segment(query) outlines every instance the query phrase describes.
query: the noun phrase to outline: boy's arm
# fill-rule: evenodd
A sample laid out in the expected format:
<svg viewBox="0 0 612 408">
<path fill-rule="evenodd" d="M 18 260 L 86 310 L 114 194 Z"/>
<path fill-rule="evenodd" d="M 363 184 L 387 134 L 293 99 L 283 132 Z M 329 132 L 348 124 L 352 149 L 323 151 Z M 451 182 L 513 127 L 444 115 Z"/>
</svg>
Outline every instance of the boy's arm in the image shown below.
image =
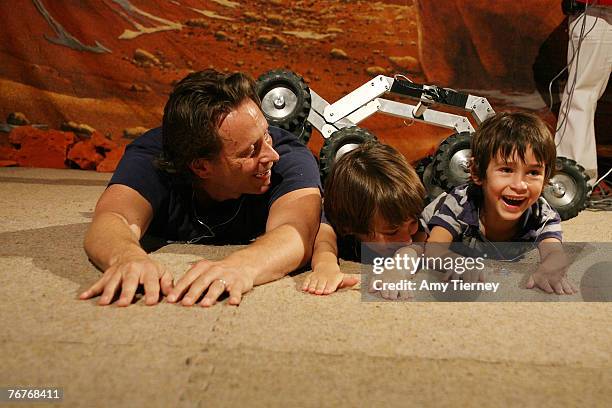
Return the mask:
<svg viewBox="0 0 612 408">
<path fill-rule="evenodd" d="M 434 226 L 431 230 L 425 246 L 425 256 L 431 258 L 451 256 L 458 256 L 449 250 L 450 244 L 453 240 L 452 234 L 446 229 L 440 226 Z"/>
<path fill-rule="evenodd" d="M 338 265 L 338 256 L 337 237 L 334 230 L 329 224 L 321 223 L 318 232 L 316 236 L 315 241 L 312 259 L 312 265 L 314 270 L 320 264 L 330 263 Z"/>
<path fill-rule="evenodd" d="M 302 290 L 315 294 L 329 294 L 343 287 L 355 285 L 359 280 L 341 273 L 338 263 L 338 256 L 337 237 L 332 227 L 325 223 L 321 223 L 315 241 L 311 263 L 313 271 L 306 278 L 302 286 Z"/>
<path fill-rule="evenodd" d="M 432 242 L 439 243 L 449 243 L 449 244 L 453 241 L 453 237 L 451 233 L 446 229 L 442 227 L 438 226 L 434 226 L 431 231 L 429 236 L 427 240 L 428 243 Z"/>
<path fill-rule="evenodd" d="M 562 247 L 561 241 L 555 238 L 547 238 L 538 243 L 538 247 L 541 262 L 537 269 L 529 278 L 526 287 L 530 289 L 537 286 L 549 294 L 555 293 L 560 295 L 563 294 L 573 294 L 578 291 L 571 282 L 566 278 L 566 272 L 570 262 Z"/>
</svg>

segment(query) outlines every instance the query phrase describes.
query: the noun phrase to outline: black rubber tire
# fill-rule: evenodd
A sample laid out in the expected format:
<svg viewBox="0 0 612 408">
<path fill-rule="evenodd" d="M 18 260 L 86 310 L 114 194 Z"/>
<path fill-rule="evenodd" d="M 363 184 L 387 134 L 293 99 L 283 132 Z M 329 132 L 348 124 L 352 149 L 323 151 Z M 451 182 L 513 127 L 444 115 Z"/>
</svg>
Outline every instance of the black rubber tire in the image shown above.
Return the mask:
<svg viewBox="0 0 612 408">
<path fill-rule="evenodd" d="M 414 168 L 417 174 L 423 183 L 424 183 L 424 174 L 427 167 L 428 166 L 433 162 L 433 156 L 426 156 L 420 160 L 415 164 Z"/>
<path fill-rule="evenodd" d="M 307 121 L 305 121 L 301 126 L 296 129 L 293 133 L 298 139 L 302 144 L 307 145 L 311 137 L 312 133 L 312 125 Z"/>
<path fill-rule="evenodd" d="M 580 211 L 586 208 L 587 198 L 590 192 L 590 188 L 588 184 L 588 177 L 585 173 L 584 168 L 573 160 L 563 157 L 557 157 L 554 176 L 550 179 L 550 184 L 544 188 L 542 194 L 546 200 L 559 214 L 562 220 L 566 220 L 576 217 Z M 552 185 L 556 183 L 564 189 L 555 191 Z"/>
<path fill-rule="evenodd" d="M 262 111 L 267 120 L 270 125 L 280 127 L 293 133 L 305 123 L 310 111 L 311 103 L 311 97 L 309 89 L 302 77 L 291 71 L 283 70 L 275 70 L 264 73 L 257 79 L 257 93 L 262 102 Z M 275 101 L 279 96 L 283 96 L 282 104 L 282 108 L 275 105 Z"/>
<path fill-rule="evenodd" d="M 434 157 L 434 161 L 433 165 L 435 177 L 439 186 L 444 190 L 449 191 L 456 187 L 469 181 L 470 177 L 469 171 L 464 174 L 458 174 L 459 170 L 464 168 L 464 164 L 465 159 L 471 157 L 471 149 L 470 145 L 471 141 L 472 133 L 468 132 L 462 132 L 453 134 L 444 140 L 440 145 Z"/>
<path fill-rule="evenodd" d="M 376 136 L 364 129 L 357 127 L 347 127 L 332 133 L 329 138 L 325 139 L 324 143 L 320 151 L 319 158 L 319 164 L 321 179 L 323 183 L 333 167 L 335 161 L 339 158 L 338 154 L 341 148 L 346 145 L 355 144 L 359 145 L 369 141 L 377 141 Z"/>
<path fill-rule="evenodd" d="M 439 186 L 433 170 L 433 166 L 434 156 L 427 156 L 418 162 L 415 167 L 416 172 L 424 186 L 427 193 L 427 204 L 432 201 L 445 191 Z"/>
</svg>

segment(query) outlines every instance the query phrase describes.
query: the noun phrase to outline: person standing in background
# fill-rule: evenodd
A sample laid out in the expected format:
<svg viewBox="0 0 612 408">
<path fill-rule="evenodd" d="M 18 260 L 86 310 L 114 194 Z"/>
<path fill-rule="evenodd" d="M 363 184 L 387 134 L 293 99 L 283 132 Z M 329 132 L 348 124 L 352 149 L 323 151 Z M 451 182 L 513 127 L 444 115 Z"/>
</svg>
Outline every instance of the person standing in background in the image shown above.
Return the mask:
<svg viewBox="0 0 612 408">
<path fill-rule="evenodd" d="M 563 10 L 569 15 L 568 79 L 562 98 L 555 137 L 557 148 L 557 155 L 571 158 L 584 167 L 591 187 L 595 187 L 598 175 L 594 119 L 598 101 L 605 91 L 612 68 L 612 0 L 563 0 Z M 602 192 L 611 190 L 604 185 L 598 189 Z"/>
</svg>

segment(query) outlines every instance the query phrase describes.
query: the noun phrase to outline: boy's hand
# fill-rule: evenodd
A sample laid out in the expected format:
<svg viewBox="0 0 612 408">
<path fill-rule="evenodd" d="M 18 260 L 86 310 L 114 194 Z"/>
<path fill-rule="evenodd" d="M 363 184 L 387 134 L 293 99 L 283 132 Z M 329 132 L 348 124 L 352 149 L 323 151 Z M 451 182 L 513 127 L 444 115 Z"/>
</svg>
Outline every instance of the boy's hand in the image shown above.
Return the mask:
<svg viewBox="0 0 612 408">
<path fill-rule="evenodd" d="M 368 290 L 371 293 L 378 293 L 383 299 L 392 300 L 405 300 L 413 298 L 412 291 L 408 290 L 378 290 L 374 288 L 374 280 L 382 281 L 378 284 L 382 287 L 387 287 L 383 285 L 394 284 L 398 284 L 403 280 L 411 280 L 415 276 L 408 271 L 394 268 L 389 269 L 385 269 L 383 273 L 375 278 L 377 279 L 371 279 Z"/>
<path fill-rule="evenodd" d="M 413 279 L 416 272 L 409 269 L 388 268 L 384 270 L 378 278 L 370 280 L 368 291 L 372 293 L 378 292 L 382 298 L 390 300 L 405 300 L 413 298 L 412 290 L 400 290 L 392 289 L 378 290 L 374 288 L 374 280 L 378 280 L 381 281 L 381 286 L 391 284 L 398 284 L 404 280 L 409 280 Z M 397 250 L 394 256 L 417 258 L 422 252 L 421 248 L 417 246 L 408 246 Z"/>
<path fill-rule="evenodd" d="M 541 260 L 540 264 L 537 269 L 529 278 L 526 287 L 530 289 L 536 286 L 550 294 L 555 293 L 560 295 L 565 294 L 571 295 L 578 292 L 572 283 L 566 278 L 566 272 L 571 262 L 561 245 L 559 241 L 554 238 L 550 240 L 545 240 L 540 244 L 538 248 L 540 252 Z"/>
<path fill-rule="evenodd" d="M 526 287 L 530 290 L 536 286 L 550 294 L 555 293 L 560 295 L 565 294 L 571 295 L 578 292 L 575 287 L 567 278 L 564 273 L 562 274 L 557 270 L 547 270 L 541 267 L 529 277 Z"/>
<path fill-rule="evenodd" d="M 359 279 L 342 273 L 337 263 L 327 262 L 323 262 L 315 265 L 313 272 L 307 276 L 302 286 L 302 291 L 318 295 L 326 295 L 334 292 L 339 289 L 346 287 L 353 286 L 359 282 Z"/>
</svg>

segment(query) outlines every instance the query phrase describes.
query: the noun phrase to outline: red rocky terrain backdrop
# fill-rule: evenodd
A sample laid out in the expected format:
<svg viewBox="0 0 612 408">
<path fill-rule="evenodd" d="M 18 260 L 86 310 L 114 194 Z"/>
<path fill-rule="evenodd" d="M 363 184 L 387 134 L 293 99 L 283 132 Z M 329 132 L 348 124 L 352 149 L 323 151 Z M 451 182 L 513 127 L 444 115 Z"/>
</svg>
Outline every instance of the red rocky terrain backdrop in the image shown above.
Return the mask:
<svg viewBox="0 0 612 408">
<path fill-rule="evenodd" d="M 138 0 L 20 0 L 0 2 L 3 23 L 0 30 L 0 122 L 0 165 L 67 167 L 113 171 L 127 143 L 145 130 L 160 124 L 164 104 L 174 83 L 192 71 L 211 67 L 227 71 L 243 70 L 256 77 L 271 69 L 286 68 L 301 74 L 312 88 L 331 103 L 378 74 L 402 74 L 417 82 L 451 87 L 489 98 L 496 111 L 524 109 L 537 112 L 553 125 L 556 119 L 546 105 L 548 81 L 564 66 L 567 41 L 566 24 L 558 0 L 470 0 L 324 1 L 256 0 L 252 1 Z M 431 153 L 450 131 L 379 115 L 359 124 L 400 149 L 412 161 Z M 316 133 L 308 145 L 317 154 L 323 139 Z M 554 85 L 555 95 L 563 86 L 562 80 Z"/>
</svg>

